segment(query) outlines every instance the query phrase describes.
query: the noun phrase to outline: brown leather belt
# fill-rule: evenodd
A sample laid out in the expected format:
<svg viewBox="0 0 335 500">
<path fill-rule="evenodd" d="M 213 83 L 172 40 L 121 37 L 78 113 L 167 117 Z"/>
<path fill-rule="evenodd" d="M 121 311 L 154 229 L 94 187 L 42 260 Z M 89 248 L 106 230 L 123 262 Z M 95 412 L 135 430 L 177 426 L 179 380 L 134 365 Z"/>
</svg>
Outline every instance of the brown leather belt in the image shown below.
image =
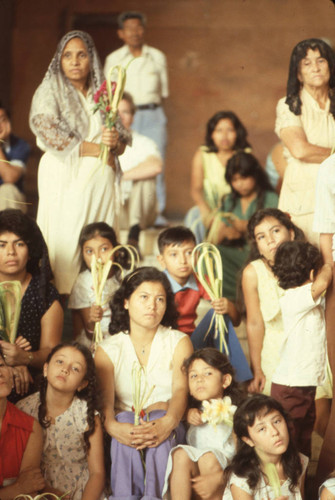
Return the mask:
<svg viewBox="0 0 335 500">
<path fill-rule="evenodd" d="M 154 110 L 161 106 L 160 104 L 152 103 L 148 104 L 135 106 L 139 110 Z"/>
</svg>

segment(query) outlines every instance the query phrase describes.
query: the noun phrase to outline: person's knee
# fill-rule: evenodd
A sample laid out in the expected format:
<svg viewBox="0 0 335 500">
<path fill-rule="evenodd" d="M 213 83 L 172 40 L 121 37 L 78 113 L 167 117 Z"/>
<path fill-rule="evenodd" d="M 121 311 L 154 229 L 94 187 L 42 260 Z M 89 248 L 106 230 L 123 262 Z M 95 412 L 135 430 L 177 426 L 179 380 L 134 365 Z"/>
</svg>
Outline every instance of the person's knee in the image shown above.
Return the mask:
<svg viewBox="0 0 335 500">
<path fill-rule="evenodd" d="M 183 468 L 191 463 L 191 460 L 188 455 L 186 451 L 182 448 L 177 448 L 177 449 L 173 451 L 172 457 L 173 463 L 173 467 L 179 467 Z"/>
<path fill-rule="evenodd" d="M 212 472 L 216 472 L 221 470 L 221 467 L 215 455 L 211 452 L 207 452 L 199 458 L 198 462 L 201 473 Z"/>
</svg>

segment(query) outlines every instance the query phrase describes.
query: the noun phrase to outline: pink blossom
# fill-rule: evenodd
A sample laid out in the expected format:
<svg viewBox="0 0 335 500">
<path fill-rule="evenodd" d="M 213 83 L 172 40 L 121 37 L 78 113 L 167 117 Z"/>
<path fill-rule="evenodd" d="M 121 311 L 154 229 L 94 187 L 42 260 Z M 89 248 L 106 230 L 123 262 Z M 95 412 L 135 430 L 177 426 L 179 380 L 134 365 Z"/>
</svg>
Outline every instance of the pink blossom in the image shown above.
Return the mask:
<svg viewBox="0 0 335 500">
<path fill-rule="evenodd" d="M 95 103 L 98 103 L 100 98 L 100 89 L 95 93 L 93 98 Z"/>
</svg>

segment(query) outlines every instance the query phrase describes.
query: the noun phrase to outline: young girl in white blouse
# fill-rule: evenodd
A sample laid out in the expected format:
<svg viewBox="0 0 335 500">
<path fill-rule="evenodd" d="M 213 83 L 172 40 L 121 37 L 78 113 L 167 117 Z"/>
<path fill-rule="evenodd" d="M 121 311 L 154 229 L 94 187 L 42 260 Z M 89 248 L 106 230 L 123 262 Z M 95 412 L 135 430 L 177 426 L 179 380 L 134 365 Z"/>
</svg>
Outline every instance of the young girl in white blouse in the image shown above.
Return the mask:
<svg viewBox="0 0 335 500">
<path fill-rule="evenodd" d="M 302 500 L 303 494 L 304 478 L 308 462 L 308 458 L 298 453 L 290 437 L 288 426 L 288 418 L 280 403 L 270 397 L 258 394 L 246 399 L 238 408 L 234 416 L 234 431 L 237 437 L 237 451 L 230 466 L 226 469 L 228 473 L 228 483 L 223 496 L 223 500 L 261 500 L 265 499 L 272 500 Z M 265 465 L 270 463 L 274 466 L 277 473 L 280 485 L 280 491 L 276 491 L 270 483 Z"/>
<path fill-rule="evenodd" d="M 111 298 L 120 285 L 119 276 L 121 275 L 119 266 L 124 266 L 126 258 L 123 257 L 124 253 L 120 252 L 114 256 L 114 261 L 117 265 L 113 265 L 105 285 L 102 298 L 104 305 L 100 306 L 95 304 L 95 296 L 93 286 L 93 278 L 91 272 L 91 263 L 93 255 L 104 263 L 109 258 L 111 252 L 118 244 L 114 229 L 104 222 L 96 222 L 84 226 L 80 234 L 79 243 L 82 259 L 81 271 L 76 280 L 70 295 L 68 307 L 72 309 L 72 313 L 75 339 L 81 343 L 90 347 L 92 340 L 96 321 L 100 321 L 103 335 L 108 335 L 108 327 L 111 320 L 111 311 L 109 305 Z"/>
<path fill-rule="evenodd" d="M 171 450 L 167 466 L 163 496 L 164 500 L 189 500 L 196 495 L 201 496 L 201 490 L 206 489 L 207 497 L 213 500 L 221 500 L 224 487 L 224 470 L 230 462 L 235 452 L 235 442 L 232 430 L 232 417 L 237 406 L 243 399 L 243 393 L 235 379 L 234 370 L 226 355 L 211 347 L 207 347 L 196 351 L 184 361 L 183 368 L 188 378 L 190 407 L 186 414 L 186 419 L 189 426 L 186 438 L 186 445 L 179 445 Z"/>
<path fill-rule="evenodd" d="M 102 500 L 105 481 L 102 426 L 99 417 L 96 413 L 96 383 L 94 362 L 90 352 L 84 345 L 75 342 L 60 344 L 53 349 L 48 358 L 43 370 L 44 377 L 40 391 L 20 401 L 17 405 L 20 409 L 38 420 L 43 428 L 43 447 L 41 467 L 46 483 L 45 491 L 59 496 L 67 494 L 64 498 L 74 500 Z"/>
</svg>

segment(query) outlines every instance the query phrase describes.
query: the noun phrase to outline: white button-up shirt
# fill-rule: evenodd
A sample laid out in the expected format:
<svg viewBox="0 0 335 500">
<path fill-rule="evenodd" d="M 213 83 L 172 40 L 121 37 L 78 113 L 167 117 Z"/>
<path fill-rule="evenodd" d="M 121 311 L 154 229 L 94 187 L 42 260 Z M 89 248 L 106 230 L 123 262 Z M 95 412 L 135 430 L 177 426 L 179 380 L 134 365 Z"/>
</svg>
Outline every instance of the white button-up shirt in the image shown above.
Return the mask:
<svg viewBox="0 0 335 500">
<path fill-rule="evenodd" d="M 134 100 L 135 105 L 160 104 L 162 99 L 169 96 L 166 57 L 160 50 L 143 44 L 141 56 L 134 58 L 127 45 L 125 45 L 108 55 L 105 62 L 104 72 L 107 79 L 111 66 L 120 65 L 124 67 L 133 59 L 127 69 L 127 74 L 125 90 L 131 94 Z"/>
</svg>

